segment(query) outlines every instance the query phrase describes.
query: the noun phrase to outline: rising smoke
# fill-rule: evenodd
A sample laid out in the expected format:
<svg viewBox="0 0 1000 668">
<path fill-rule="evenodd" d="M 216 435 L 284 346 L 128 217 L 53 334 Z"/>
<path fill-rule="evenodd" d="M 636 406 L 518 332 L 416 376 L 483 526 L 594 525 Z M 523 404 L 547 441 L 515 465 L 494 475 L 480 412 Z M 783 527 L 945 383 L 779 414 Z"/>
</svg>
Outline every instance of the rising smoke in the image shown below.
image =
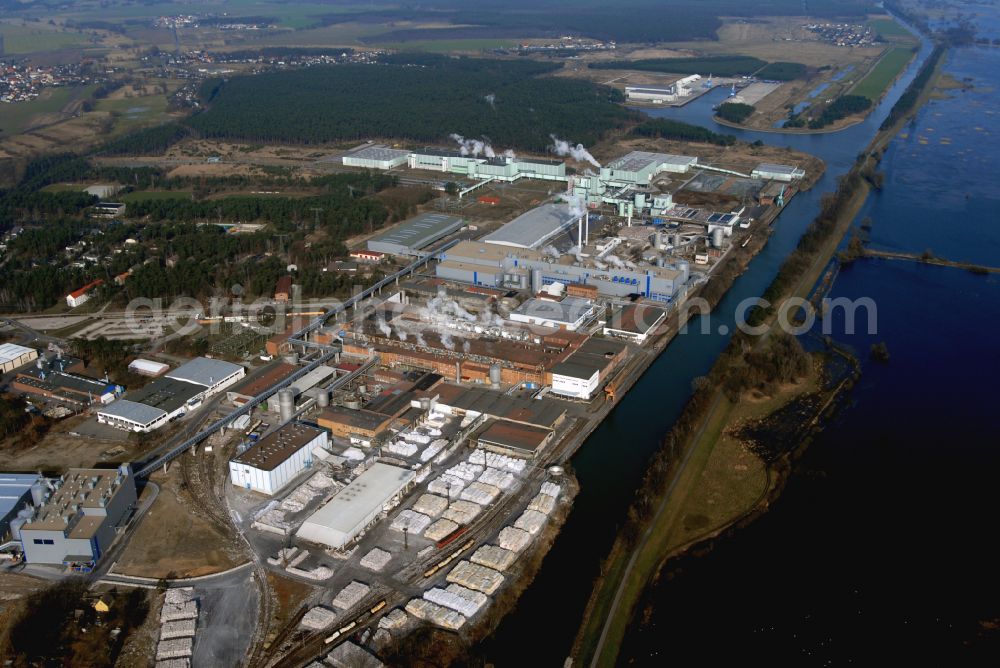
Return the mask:
<svg viewBox="0 0 1000 668">
<path fill-rule="evenodd" d="M 560 156 L 569 156 L 580 162 L 586 161 L 596 167 L 600 168 L 601 164 L 586 150 L 582 144 L 577 144 L 574 146 L 569 142 L 558 138 L 553 134 L 549 134 L 554 143 L 549 149 Z"/>
<path fill-rule="evenodd" d="M 457 133 L 453 133 L 448 136 L 458 143 L 461 155 L 466 156 L 478 156 L 481 154 L 487 158 L 491 158 L 495 157 L 495 152 L 492 147 L 485 141 L 474 139 L 467 139 Z"/>
<path fill-rule="evenodd" d="M 484 100 L 495 110 L 495 104 L 496 98 L 495 94 L 491 93 L 484 96 Z"/>
</svg>

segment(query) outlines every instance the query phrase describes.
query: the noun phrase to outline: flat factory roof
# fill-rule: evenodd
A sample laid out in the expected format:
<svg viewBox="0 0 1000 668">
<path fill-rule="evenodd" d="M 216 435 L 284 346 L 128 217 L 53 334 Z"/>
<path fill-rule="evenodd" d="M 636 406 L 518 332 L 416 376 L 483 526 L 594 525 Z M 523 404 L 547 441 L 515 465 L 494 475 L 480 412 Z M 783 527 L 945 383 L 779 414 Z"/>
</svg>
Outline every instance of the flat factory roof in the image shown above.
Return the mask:
<svg viewBox="0 0 1000 668">
<path fill-rule="evenodd" d="M 550 429 L 541 428 L 529 425 L 519 424 L 503 421 L 496 421 L 478 436 L 479 444 L 491 444 L 527 453 L 535 453 L 543 446 L 552 433 Z"/>
<path fill-rule="evenodd" d="M 698 162 L 696 157 L 640 151 L 633 151 L 607 165 L 606 169 L 634 172 L 640 171 L 652 165 L 657 164 L 689 165 Z"/>
<path fill-rule="evenodd" d="M 625 86 L 626 93 L 635 92 L 639 93 L 662 94 L 674 94 L 677 88 L 673 87 L 666 88 L 646 87 L 635 87 Z"/>
<path fill-rule="evenodd" d="M 227 389 L 229 393 L 250 397 L 256 396 L 271 386 L 291 376 L 299 368 L 294 365 L 283 362 L 275 362 L 256 375 L 246 379 Z"/>
<path fill-rule="evenodd" d="M 209 387 L 244 368 L 239 365 L 220 360 L 198 357 L 184 364 L 166 375 L 166 377 L 184 381 L 202 386 Z"/>
<path fill-rule="evenodd" d="M 164 376 L 154 380 L 142 388 L 130 393 L 126 396 L 126 400 L 162 410 L 169 413 L 183 406 L 188 400 L 205 391 L 205 387 L 175 379 L 169 376 Z M 118 401 L 108 407 L 114 406 L 122 400 Z M 101 410 L 106 413 L 106 409 Z"/>
<path fill-rule="evenodd" d="M 236 463 L 248 465 L 262 471 L 272 471 L 305 446 L 325 434 L 325 431 L 305 424 L 294 422 L 285 425 L 270 434 L 233 459 Z"/>
<path fill-rule="evenodd" d="M 307 519 L 297 532 L 297 536 L 306 540 L 339 548 L 349 541 L 372 520 L 381 513 L 386 502 L 406 487 L 415 477 L 415 472 L 406 469 L 376 462 Z"/>
<path fill-rule="evenodd" d="M 37 353 L 34 349 L 11 343 L 0 344 L 0 363 L 7 363 L 13 361 L 26 354 L 33 353 Z"/>
<path fill-rule="evenodd" d="M 141 425 L 149 424 L 167 413 L 167 411 L 140 403 L 126 399 L 120 399 L 99 410 L 99 413 L 113 417 L 131 421 Z"/>
<path fill-rule="evenodd" d="M 793 166 L 770 163 L 760 163 L 753 171 L 786 174 L 793 174 L 802 171 L 801 169 Z"/>
<path fill-rule="evenodd" d="M 21 498 L 30 491 L 33 484 L 41 478 L 38 474 L 0 473 L 0 521 L 14 510 L 15 510 Z"/>
<path fill-rule="evenodd" d="M 512 313 L 521 316 L 528 317 L 539 320 L 545 320 L 568 325 L 575 323 L 592 310 L 594 305 L 588 300 L 574 297 L 567 297 L 560 301 L 554 301 L 546 299 L 532 298 L 527 300 L 517 307 Z"/>
<path fill-rule="evenodd" d="M 390 161 L 409 156 L 410 151 L 394 149 L 389 148 L 384 145 L 371 145 L 346 154 L 342 157 L 381 161 Z"/>
<path fill-rule="evenodd" d="M 499 245 L 533 249 L 539 247 L 561 231 L 569 227 L 581 217 L 573 212 L 567 204 L 559 203 L 549 203 L 528 211 L 509 222 L 496 231 L 482 238 L 485 243 Z"/>
<path fill-rule="evenodd" d="M 607 325 L 608 329 L 639 334 L 646 334 L 665 317 L 665 311 L 659 308 L 643 304 L 629 304 L 620 310 Z"/>
<path fill-rule="evenodd" d="M 123 478 L 118 469 L 71 469 L 64 475 L 62 485 L 53 492 L 48 500 L 36 510 L 36 518 L 24 525 L 23 530 L 64 530 L 78 513 L 74 508 L 78 505 L 83 509 L 100 509 L 109 503 L 111 499 L 121 491 Z M 91 537 L 104 520 L 104 515 L 99 513 L 94 515 L 83 515 L 76 524 L 68 537 L 73 538 Z"/>
<path fill-rule="evenodd" d="M 428 393 L 431 397 L 436 395 L 440 404 L 466 411 L 470 411 L 525 424 L 553 429 L 566 412 L 565 404 L 553 399 L 529 400 L 512 397 L 490 389 L 475 387 L 466 387 L 444 383 Z"/>
<path fill-rule="evenodd" d="M 437 213 L 425 213 L 401 223 L 369 239 L 369 249 L 379 250 L 371 244 L 392 244 L 407 247 L 414 250 L 418 250 L 438 239 L 459 229 L 463 226 L 464 222 L 463 218 Z"/>
<path fill-rule="evenodd" d="M 331 406 L 324 409 L 316 419 L 345 425 L 351 428 L 362 429 L 369 431 L 376 431 L 392 420 L 392 416 L 363 409 L 352 409 L 340 406 Z"/>
</svg>

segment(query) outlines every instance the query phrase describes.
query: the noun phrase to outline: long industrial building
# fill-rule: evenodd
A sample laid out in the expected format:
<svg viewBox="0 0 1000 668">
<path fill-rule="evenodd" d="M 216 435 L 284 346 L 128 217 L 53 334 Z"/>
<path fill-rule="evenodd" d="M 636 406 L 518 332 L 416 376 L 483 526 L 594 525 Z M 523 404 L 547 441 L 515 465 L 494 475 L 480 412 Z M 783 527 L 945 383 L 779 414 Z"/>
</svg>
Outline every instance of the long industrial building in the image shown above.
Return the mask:
<svg viewBox="0 0 1000 668">
<path fill-rule="evenodd" d="M 27 563 L 60 564 L 84 571 L 90 570 L 110 546 L 136 503 L 136 490 L 130 466 L 125 463 L 116 469 L 71 469 L 62 477 L 52 482 L 44 500 L 18 530 Z"/>
<path fill-rule="evenodd" d="M 436 267 L 436 274 L 439 278 L 489 287 L 529 288 L 536 293 L 546 286 L 557 282 L 565 285 L 578 284 L 595 286 L 601 295 L 621 297 L 639 295 L 648 299 L 666 303 L 673 301 L 690 276 L 687 262 L 680 262 L 674 267 L 601 267 L 595 262 L 576 262 L 572 256 L 565 256 L 558 261 L 535 251 L 487 243 L 466 241 L 458 244 L 444 253 Z"/>
<path fill-rule="evenodd" d="M 315 448 L 327 449 L 328 435 L 325 430 L 294 422 L 283 426 L 235 457 L 229 462 L 230 478 L 233 485 L 268 495 L 275 495 L 313 462 Z"/>
<path fill-rule="evenodd" d="M 35 360 L 38 356 L 38 351 L 34 349 L 11 343 L 2 343 L 0 346 L 0 373 L 7 373 L 25 365 Z"/>
<path fill-rule="evenodd" d="M 530 210 L 508 222 L 496 231 L 481 238 L 486 243 L 524 249 L 536 249 L 547 243 L 561 232 L 570 229 L 579 222 L 581 215 L 573 211 L 565 204 L 549 203 Z"/>
<path fill-rule="evenodd" d="M 139 390 L 131 393 L 101 409 L 98 413 L 98 422 L 129 431 L 148 432 L 161 427 L 188 410 L 196 408 L 208 397 L 235 383 L 245 376 L 245 367 L 218 360 L 203 358 L 196 358 L 162 377 L 158 378 Z"/>
<path fill-rule="evenodd" d="M 41 492 L 41 477 L 37 474 L 9 473 L 0 473 L 0 543 L 6 542 L 8 532 L 12 527 L 15 532 L 15 539 L 19 538 L 20 527 L 25 523 L 25 517 L 30 515 L 32 511 L 27 508 L 29 504 L 40 503 L 42 499 Z"/>
<path fill-rule="evenodd" d="M 464 222 L 463 218 L 437 213 L 425 213 L 400 223 L 368 240 L 367 245 L 368 250 L 392 255 L 411 256 L 419 255 L 421 250 L 450 234 L 462 228 Z"/>
<path fill-rule="evenodd" d="M 400 501 L 415 479 L 415 473 L 407 469 L 377 462 L 342 489 L 328 502 L 311 515 L 301 526 L 296 534 L 298 538 L 339 550 L 349 544 Z"/>
</svg>

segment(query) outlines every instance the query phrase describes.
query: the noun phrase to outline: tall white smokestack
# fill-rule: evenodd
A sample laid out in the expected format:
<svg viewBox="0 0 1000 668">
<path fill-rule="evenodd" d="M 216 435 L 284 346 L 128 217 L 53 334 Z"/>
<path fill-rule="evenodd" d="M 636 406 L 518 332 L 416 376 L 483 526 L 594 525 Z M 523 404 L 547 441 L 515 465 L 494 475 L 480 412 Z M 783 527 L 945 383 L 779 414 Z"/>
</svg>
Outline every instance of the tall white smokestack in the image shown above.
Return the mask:
<svg viewBox="0 0 1000 668">
<path fill-rule="evenodd" d="M 589 243 L 589 209 L 585 214 L 585 245 Z"/>
<path fill-rule="evenodd" d="M 582 248 L 583 242 L 583 217 L 581 216 L 578 223 L 578 239 L 577 248 Z"/>
</svg>

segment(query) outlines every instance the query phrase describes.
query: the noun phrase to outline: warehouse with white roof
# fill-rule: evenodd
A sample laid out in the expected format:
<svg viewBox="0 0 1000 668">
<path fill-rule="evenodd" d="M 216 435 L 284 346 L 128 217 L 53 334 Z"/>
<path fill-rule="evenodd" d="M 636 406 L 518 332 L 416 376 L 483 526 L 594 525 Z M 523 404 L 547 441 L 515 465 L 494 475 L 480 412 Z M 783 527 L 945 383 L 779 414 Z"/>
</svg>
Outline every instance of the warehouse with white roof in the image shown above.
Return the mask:
<svg viewBox="0 0 1000 668">
<path fill-rule="evenodd" d="M 415 473 L 407 469 L 377 462 L 334 496 L 330 501 L 321 507 L 303 523 L 296 534 L 298 538 L 335 549 L 341 549 L 359 536 L 371 525 L 398 503 L 413 484 Z"/>
<path fill-rule="evenodd" d="M 0 373 L 7 373 L 23 366 L 35 360 L 38 356 L 37 350 L 11 343 L 0 344 Z"/>
<path fill-rule="evenodd" d="M 433 243 L 462 228 L 464 220 L 459 217 L 438 213 L 425 213 L 400 223 L 368 240 L 367 245 L 368 250 L 390 254 L 412 256 L 419 255 L 421 250 Z"/>
<path fill-rule="evenodd" d="M 166 377 L 206 387 L 206 397 L 214 394 L 234 383 L 245 376 L 245 367 L 220 360 L 198 357 L 166 374 Z"/>
<path fill-rule="evenodd" d="M 406 165 L 411 151 L 393 149 L 381 144 L 371 144 L 344 154 L 341 158 L 343 165 L 363 168 L 388 170 L 392 168 Z"/>
<path fill-rule="evenodd" d="M 502 226 L 501 228 L 482 238 L 484 243 L 527 249 L 536 249 L 543 246 L 561 232 L 570 228 L 579 221 L 581 216 L 564 203 L 549 203 L 528 211 Z"/>
</svg>

